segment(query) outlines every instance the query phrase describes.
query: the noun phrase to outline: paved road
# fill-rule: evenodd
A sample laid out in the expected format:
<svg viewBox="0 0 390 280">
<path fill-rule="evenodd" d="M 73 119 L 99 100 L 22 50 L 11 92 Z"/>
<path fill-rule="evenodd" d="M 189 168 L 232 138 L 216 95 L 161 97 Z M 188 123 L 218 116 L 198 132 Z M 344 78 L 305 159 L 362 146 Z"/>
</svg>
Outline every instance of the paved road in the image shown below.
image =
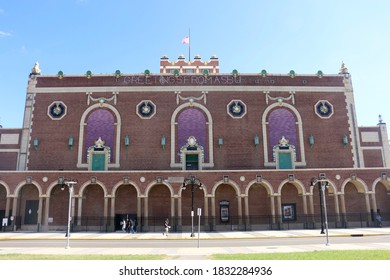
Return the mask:
<svg viewBox="0 0 390 280">
<path fill-rule="evenodd" d="M 99 239 L 97 240 L 85 239 L 70 240 L 72 248 L 124 248 L 197 248 L 198 244 L 198 239 L 188 239 L 182 240 L 176 239 L 171 239 L 163 240 L 159 239 L 153 240 L 143 240 L 129 239 L 113 240 Z M 224 239 L 202 239 L 199 243 L 200 247 L 207 248 L 222 247 L 247 247 L 264 246 L 268 247 L 291 246 L 324 245 L 326 241 L 325 237 L 310 237 L 292 238 L 287 237 L 285 238 L 241 238 L 222 240 Z M 34 239 L 20 240 L 11 239 L 0 241 L 0 248 L 60 248 L 64 246 L 66 240 L 52 239 Z M 380 247 L 385 248 L 389 242 L 389 236 L 382 235 L 378 236 L 369 236 L 360 237 L 342 236 L 333 237 L 329 239 L 330 245 L 343 244 L 355 245 L 359 244 L 363 246 L 366 244 L 376 244 Z"/>
<path fill-rule="evenodd" d="M 124 233 L 71 233 L 70 248 L 65 250 L 66 240 L 63 232 L 41 233 L 18 232 L 12 233 L 0 233 L 0 254 L 18 253 L 23 254 L 144 254 L 160 254 L 167 255 L 177 259 L 203 259 L 212 254 L 241 253 L 286 252 L 301 252 L 321 250 L 340 250 L 361 249 L 390 250 L 390 228 L 361 228 L 357 229 L 329 229 L 329 237 L 330 245 L 326 246 L 325 235 L 321 235 L 318 230 L 259 231 L 241 232 L 225 232 L 201 233 L 200 248 L 197 247 L 197 238 L 191 238 L 188 233 L 173 233 L 166 237 L 159 233 L 138 233 L 133 235 Z"/>
</svg>

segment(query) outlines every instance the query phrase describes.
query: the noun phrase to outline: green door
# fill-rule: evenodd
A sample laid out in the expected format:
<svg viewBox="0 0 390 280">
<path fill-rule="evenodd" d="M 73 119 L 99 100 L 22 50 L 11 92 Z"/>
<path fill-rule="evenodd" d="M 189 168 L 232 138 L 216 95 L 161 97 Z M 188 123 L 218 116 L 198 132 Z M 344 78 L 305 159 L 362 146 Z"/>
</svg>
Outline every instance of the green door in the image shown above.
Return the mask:
<svg viewBox="0 0 390 280">
<path fill-rule="evenodd" d="M 186 157 L 186 170 L 198 170 L 199 168 L 199 158 L 198 154 L 187 154 Z"/>
<path fill-rule="evenodd" d="M 92 154 L 92 171 L 104 171 L 105 169 L 105 154 Z"/>
<path fill-rule="evenodd" d="M 292 169 L 291 153 L 278 153 L 279 160 L 279 164 L 278 168 L 281 169 Z"/>
</svg>

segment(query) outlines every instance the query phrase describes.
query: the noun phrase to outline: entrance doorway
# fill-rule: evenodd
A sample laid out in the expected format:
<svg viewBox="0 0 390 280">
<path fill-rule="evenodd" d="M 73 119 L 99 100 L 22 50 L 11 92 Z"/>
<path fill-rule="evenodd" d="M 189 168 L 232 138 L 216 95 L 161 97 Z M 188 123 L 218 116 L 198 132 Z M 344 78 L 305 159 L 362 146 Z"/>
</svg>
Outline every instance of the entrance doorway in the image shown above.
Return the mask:
<svg viewBox="0 0 390 280">
<path fill-rule="evenodd" d="M 24 224 L 27 225 L 37 224 L 38 218 L 38 213 L 39 201 L 37 200 L 26 200 L 25 213 L 24 220 Z"/>
</svg>

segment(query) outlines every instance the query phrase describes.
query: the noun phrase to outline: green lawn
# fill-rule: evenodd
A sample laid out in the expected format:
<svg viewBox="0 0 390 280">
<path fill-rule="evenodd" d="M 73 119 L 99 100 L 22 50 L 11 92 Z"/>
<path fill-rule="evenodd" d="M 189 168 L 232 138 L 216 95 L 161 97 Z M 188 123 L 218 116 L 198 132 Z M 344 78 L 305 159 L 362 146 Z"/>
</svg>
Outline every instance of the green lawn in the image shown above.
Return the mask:
<svg viewBox="0 0 390 280">
<path fill-rule="evenodd" d="M 390 250 L 343 250 L 337 251 L 321 251 L 303 252 L 281 253 L 270 253 L 248 254 L 217 254 L 212 256 L 212 260 L 390 260 Z"/>
<path fill-rule="evenodd" d="M 342 250 L 338 251 L 323 251 L 303 252 L 281 253 L 269 253 L 247 254 L 217 254 L 209 256 L 207 259 L 212 260 L 390 260 L 390 250 Z M 29 254 L 6 254 L 4 255 L 0 255 L 0 260 L 163 260 L 174 259 L 170 256 L 164 255 L 51 255 Z"/>
</svg>

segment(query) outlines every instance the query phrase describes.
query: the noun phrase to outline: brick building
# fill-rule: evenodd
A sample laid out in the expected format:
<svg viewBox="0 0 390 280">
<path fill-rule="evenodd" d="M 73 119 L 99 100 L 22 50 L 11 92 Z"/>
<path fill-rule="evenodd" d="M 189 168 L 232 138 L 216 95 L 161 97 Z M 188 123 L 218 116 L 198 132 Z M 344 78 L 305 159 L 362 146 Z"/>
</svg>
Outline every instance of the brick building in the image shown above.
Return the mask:
<svg viewBox="0 0 390 280">
<path fill-rule="evenodd" d="M 56 75 L 42 75 L 37 64 L 28 79 L 23 127 L 16 129 L 0 128 L 0 217 L 3 222 L 3 230 L 63 230 L 67 224 L 69 199 L 71 195 L 72 230 L 94 230 L 111 231 L 119 229 L 122 218 L 137 218 L 139 231 L 161 230 L 165 218 L 170 218 L 174 230 L 181 231 L 190 229 L 192 208 L 202 208 L 202 230 L 306 228 L 319 228 L 323 222 L 323 210 L 325 202 L 330 227 L 375 226 L 375 212 L 380 211 L 385 224 L 390 222 L 390 183 L 389 179 L 390 153 L 386 124 L 381 121 L 373 127 L 359 127 L 357 123 L 351 76 L 343 64 L 339 74 L 330 75 L 321 73 L 302 75 L 291 71 L 287 74 L 271 74 L 264 70 L 255 74 L 243 74 L 235 70 L 228 74 L 219 74 L 219 59 L 214 56 L 207 62 L 197 56 L 190 63 L 181 55 L 177 61 L 171 61 L 164 55 L 160 61 L 160 73 L 154 75 L 148 70 L 141 74 L 125 74 L 117 70 L 114 74 L 94 75 L 90 70 L 83 75 L 67 75 L 61 71 Z M 78 180 L 69 193 L 67 183 L 70 179 Z M 191 175 L 200 180 L 191 185 Z"/>
</svg>

